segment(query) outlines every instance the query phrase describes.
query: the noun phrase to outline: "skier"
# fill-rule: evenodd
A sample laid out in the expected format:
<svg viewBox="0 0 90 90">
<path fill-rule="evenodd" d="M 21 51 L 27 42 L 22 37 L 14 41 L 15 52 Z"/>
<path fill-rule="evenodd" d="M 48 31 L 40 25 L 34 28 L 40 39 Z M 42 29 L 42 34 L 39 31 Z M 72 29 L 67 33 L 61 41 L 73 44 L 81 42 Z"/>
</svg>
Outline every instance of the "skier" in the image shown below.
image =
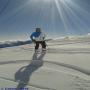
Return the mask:
<svg viewBox="0 0 90 90">
<path fill-rule="evenodd" d="M 35 47 L 35 52 L 38 51 L 39 45 L 40 43 L 42 47 L 42 51 L 46 51 L 46 44 L 45 39 L 45 35 L 41 30 L 41 28 L 36 28 L 36 31 L 32 33 L 30 37 L 32 41 L 36 44 Z"/>
</svg>

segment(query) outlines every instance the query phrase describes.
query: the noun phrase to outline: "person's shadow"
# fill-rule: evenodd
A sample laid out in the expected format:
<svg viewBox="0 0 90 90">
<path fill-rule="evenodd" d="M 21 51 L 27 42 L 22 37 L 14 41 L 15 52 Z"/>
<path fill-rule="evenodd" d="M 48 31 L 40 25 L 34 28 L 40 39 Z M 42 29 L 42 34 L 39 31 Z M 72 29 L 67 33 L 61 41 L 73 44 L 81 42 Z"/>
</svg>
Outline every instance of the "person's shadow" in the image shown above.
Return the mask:
<svg viewBox="0 0 90 90">
<path fill-rule="evenodd" d="M 30 80 L 31 75 L 43 65 L 43 57 L 45 56 L 46 52 L 41 53 L 38 57 L 38 54 L 36 53 L 33 54 L 32 60 L 29 65 L 21 67 L 15 74 L 15 78 L 16 82 L 18 82 L 19 83 L 17 87 L 16 88 L 17 90 L 21 88 L 25 88 L 28 84 Z"/>
</svg>

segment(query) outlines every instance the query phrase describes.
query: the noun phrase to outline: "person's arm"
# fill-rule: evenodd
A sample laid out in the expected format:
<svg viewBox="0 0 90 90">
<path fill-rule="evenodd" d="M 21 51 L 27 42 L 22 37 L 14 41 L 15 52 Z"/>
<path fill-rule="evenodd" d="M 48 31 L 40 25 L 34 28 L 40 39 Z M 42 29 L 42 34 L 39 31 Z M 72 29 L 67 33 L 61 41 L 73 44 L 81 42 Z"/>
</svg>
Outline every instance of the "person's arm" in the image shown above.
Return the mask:
<svg viewBox="0 0 90 90">
<path fill-rule="evenodd" d="M 45 32 L 44 34 L 43 32 L 43 40 L 45 40 L 46 36 Z"/>
<path fill-rule="evenodd" d="M 30 37 L 33 42 L 35 42 L 34 35 L 34 33 L 32 33 Z"/>
</svg>

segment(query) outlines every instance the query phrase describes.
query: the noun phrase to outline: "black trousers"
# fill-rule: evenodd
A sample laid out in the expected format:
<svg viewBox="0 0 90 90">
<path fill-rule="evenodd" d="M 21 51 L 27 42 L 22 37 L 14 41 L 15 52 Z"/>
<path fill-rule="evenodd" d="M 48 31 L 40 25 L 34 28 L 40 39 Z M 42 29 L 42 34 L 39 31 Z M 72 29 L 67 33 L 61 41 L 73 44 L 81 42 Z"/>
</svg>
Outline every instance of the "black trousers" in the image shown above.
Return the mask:
<svg viewBox="0 0 90 90">
<path fill-rule="evenodd" d="M 42 48 L 46 49 L 46 42 L 44 41 L 37 41 L 36 40 L 35 45 L 36 43 L 35 50 L 39 48 L 39 44 L 41 44 Z"/>
</svg>

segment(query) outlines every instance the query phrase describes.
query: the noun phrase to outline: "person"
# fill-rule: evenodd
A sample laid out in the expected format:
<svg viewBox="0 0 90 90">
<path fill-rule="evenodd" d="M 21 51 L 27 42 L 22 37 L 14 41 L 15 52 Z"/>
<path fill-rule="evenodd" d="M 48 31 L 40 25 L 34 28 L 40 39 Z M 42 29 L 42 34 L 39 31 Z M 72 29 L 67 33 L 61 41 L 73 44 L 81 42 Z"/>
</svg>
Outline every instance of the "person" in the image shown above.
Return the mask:
<svg viewBox="0 0 90 90">
<path fill-rule="evenodd" d="M 36 28 L 36 31 L 32 33 L 30 37 L 32 41 L 36 44 L 35 47 L 35 51 L 37 51 L 39 47 L 40 43 L 42 47 L 42 51 L 46 51 L 46 44 L 45 39 L 45 35 L 41 30 L 41 28 Z"/>
</svg>

